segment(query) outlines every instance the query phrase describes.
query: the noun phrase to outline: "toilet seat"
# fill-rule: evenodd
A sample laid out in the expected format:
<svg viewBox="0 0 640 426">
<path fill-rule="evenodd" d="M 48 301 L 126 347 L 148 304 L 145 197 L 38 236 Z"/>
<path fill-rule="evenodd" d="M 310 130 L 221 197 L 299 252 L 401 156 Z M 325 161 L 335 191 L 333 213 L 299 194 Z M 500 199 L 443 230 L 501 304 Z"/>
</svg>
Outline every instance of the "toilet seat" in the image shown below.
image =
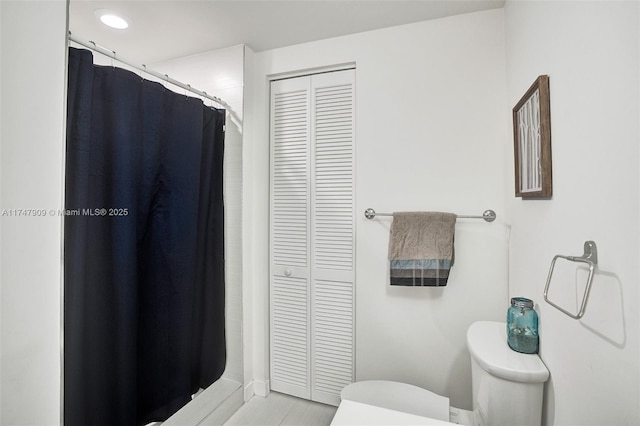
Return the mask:
<svg viewBox="0 0 640 426">
<path fill-rule="evenodd" d="M 415 415 L 449 422 L 449 398 L 437 394 L 422 388 L 409 384 L 391 381 L 372 380 L 370 381 L 359 381 L 346 386 L 341 393 L 341 399 L 357 402 Z"/>
</svg>

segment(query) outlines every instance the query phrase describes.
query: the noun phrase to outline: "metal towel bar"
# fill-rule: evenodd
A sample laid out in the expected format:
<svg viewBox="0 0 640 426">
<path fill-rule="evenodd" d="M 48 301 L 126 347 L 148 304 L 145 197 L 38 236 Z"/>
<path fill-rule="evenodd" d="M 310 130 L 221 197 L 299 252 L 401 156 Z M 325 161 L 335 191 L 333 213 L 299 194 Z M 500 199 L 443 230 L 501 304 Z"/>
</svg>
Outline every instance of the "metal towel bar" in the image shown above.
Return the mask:
<svg viewBox="0 0 640 426">
<path fill-rule="evenodd" d="M 586 241 L 584 244 L 584 254 L 581 256 L 573 256 L 555 255 L 552 261 L 543 294 L 545 301 L 562 312 L 574 319 L 579 319 L 584 315 L 596 266 L 598 261 L 597 256 L 597 247 L 595 241 Z M 560 258 L 575 262 L 585 263 L 589 265 L 589 273 L 581 305 L 577 314 L 573 314 L 549 300 L 548 296 L 548 292 L 550 285 L 555 263 L 558 258 Z"/>
<path fill-rule="evenodd" d="M 482 219 L 487 222 L 492 222 L 497 218 L 495 211 L 491 210 L 485 210 L 481 216 L 477 215 L 457 215 L 458 218 Z M 364 213 L 364 216 L 368 219 L 373 219 L 377 216 L 393 216 L 393 213 L 378 213 L 372 208 L 367 208 Z"/>
</svg>

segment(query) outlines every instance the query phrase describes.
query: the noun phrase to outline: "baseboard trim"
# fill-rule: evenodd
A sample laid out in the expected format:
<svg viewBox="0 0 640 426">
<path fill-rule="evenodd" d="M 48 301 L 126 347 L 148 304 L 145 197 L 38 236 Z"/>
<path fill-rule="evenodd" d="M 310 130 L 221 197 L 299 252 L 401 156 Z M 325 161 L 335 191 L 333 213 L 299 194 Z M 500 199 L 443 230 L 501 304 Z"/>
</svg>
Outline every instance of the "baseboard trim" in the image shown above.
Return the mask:
<svg viewBox="0 0 640 426">
<path fill-rule="evenodd" d="M 245 385 L 243 390 L 244 392 L 244 401 L 247 402 L 255 395 L 254 382 L 255 381 L 252 381 Z"/>
<path fill-rule="evenodd" d="M 269 395 L 270 391 L 270 385 L 269 380 L 261 381 L 256 381 L 258 380 L 254 381 L 253 382 L 254 394 L 261 397 L 266 397 Z"/>
</svg>

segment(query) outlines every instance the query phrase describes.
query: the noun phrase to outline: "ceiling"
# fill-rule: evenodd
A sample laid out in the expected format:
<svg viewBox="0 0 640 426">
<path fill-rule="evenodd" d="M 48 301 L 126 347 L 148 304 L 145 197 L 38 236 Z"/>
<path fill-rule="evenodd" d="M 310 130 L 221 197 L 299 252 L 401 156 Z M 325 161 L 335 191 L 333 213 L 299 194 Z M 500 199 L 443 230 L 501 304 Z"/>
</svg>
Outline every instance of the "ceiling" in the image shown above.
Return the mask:
<svg viewBox="0 0 640 426">
<path fill-rule="evenodd" d="M 69 28 L 74 36 L 95 42 L 126 57 L 141 63 L 151 63 L 246 43 L 255 52 L 365 31 L 478 11 L 503 7 L 505 0 L 218 0 L 199 1 L 191 0 L 132 0 L 126 1 L 106 0 L 70 0 Z M 98 9 L 108 9 L 118 13 L 131 23 L 127 30 L 114 30 L 103 25 L 93 13 Z"/>
</svg>

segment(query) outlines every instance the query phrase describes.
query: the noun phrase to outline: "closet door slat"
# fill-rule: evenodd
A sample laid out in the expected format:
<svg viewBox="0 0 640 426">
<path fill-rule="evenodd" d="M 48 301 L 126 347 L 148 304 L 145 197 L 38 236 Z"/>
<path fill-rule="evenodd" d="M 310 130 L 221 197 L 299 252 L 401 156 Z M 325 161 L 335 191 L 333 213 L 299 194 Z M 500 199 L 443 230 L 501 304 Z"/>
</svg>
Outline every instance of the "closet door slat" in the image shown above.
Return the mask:
<svg viewBox="0 0 640 426">
<path fill-rule="evenodd" d="M 341 72 L 314 76 L 312 80 L 313 89 L 312 96 L 312 106 L 313 178 L 313 200 L 314 218 L 313 227 L 314 239 L 312 252 L 314 268 L 353 271 L 354 204 L 353 195 L 354 171 L 354 81 L 348 81 L 354 72 L 350 70 Z M 348 192 L 337 192 L 334 188 L 348 188 Z"/>
</svg>

